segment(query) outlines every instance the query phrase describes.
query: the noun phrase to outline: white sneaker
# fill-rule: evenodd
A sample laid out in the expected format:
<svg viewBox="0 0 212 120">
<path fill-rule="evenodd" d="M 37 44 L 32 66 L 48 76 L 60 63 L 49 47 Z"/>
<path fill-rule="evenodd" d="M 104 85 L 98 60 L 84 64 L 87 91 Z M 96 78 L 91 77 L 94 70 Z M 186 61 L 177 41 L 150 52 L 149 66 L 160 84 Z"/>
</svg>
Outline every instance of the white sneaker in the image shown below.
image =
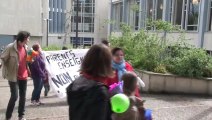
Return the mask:
<svg viewBox="0 0 212 120">
<path fill-rule="evenodd" d="M 40 101 L 38 101 L 37 100 L 36 105 L 41 106 L 39 105 L 43 105 L 45 104 Z"/>
<path fill-rule="evenodd" d="M 18 120 L 25 120 L 27 119 L 23 117 L 19 117 Z"/>
<path fill-rule="evenodd" d="M 37 102 L 34 100 L 30 102 L 33 104 L 31 105 L 36 105 Z"/>
</svg>

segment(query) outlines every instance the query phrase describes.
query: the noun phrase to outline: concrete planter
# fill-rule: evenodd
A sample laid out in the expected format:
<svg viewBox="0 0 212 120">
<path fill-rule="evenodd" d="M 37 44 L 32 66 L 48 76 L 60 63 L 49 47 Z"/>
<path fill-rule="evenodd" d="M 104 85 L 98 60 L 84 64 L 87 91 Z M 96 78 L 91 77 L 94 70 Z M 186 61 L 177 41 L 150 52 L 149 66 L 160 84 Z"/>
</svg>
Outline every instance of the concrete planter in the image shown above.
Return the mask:
<svg viewBox="0 0 212 120">
<path fill-rule="evenodd" d="M 142 91 L 147 92 L 153 92 L 160 93 L 164 92 L 169 93 L 182 93 L 195 94 L 208 95 L 212 96 L 212 78 L 199 79 L 191 78 L 187 78 L 169 74 L 162 74 L 158 73 L 150 72 L 139 70 L 137 70 L 139 77 L 143 80 L 146 85 L 145 88 L 142 89 Z"/>
</svg>

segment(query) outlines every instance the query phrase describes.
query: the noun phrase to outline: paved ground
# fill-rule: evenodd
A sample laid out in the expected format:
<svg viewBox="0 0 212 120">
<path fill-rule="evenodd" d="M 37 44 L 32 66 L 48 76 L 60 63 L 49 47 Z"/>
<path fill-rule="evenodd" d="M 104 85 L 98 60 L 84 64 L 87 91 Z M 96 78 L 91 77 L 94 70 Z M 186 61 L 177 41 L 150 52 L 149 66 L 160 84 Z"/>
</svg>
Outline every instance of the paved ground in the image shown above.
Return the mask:
<svg viewBox="0 0 212 120">
<path fill-rule="evenodd" d="M 185 95 L 161 95 L 143 94 L 143 99 L 145 99 L 146 100 L 145 107 L 153 110 L 153 114 L 154 120 L 212 120 L 212 98 L 206 97 L 191 96 Z M 33 86 L 32 85 L 32 81 L 29 81 L 28 84 L 27 98 L 26 109 L 26 118 L 29 120 L 68 120 L 68 107 L 65 99 L 60 99 L 55 96 L 53 92 L 50 92 L 50 94 L 48 98 L 44 98 L 43 96 L 41 100 L 46 104 L 42 106 L 32 106 L 30 103 L 30 99 Z M 10 94 L 9 88 L 6 80 L 3 80 L 0 75 L 0 120 L 4 120 L 4 116 L 6 108 Z M 17 118 L 17 105 L 14 111 L 13 118 L 12 120 L 16 120 Z"/>
</svg>

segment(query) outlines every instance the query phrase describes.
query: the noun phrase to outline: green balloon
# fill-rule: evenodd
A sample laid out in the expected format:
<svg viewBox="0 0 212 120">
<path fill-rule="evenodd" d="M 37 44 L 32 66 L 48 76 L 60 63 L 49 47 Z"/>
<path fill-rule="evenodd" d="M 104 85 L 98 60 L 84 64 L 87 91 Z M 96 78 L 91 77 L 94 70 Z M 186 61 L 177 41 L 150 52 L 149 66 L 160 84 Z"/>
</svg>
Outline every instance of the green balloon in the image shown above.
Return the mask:
<svg viewBox="0 0 212 120">
<path fill-rule="evenodd" d="M 129 109 L 130 103 L 129 98 L 127 96 L 123 94 L 118 94 L 114 95 L 111 99 L 111 101 L 112 111 L 116 113 L 122 113 L 126 111 L 127 111 L 128 107 Z"/>
</svg>

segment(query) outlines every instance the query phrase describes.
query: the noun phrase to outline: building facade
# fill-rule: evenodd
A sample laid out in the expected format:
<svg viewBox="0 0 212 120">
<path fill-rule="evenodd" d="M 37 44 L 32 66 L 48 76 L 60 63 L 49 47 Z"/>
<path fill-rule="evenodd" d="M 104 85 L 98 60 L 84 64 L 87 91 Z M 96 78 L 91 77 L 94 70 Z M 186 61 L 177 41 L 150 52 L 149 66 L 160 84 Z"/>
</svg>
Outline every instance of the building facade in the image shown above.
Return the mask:
<svg viewBox="0 0 212 120">
<path fill-rule="evenodd" d="M 70 44 L 87 45 L 89 46 L 95 43 L 99 43 L 100 42 L 102 38 L 106 38 L 107 36 L 107 25 L 104 21 L 109 18 L 108 17 L 108 9 L 109 5 L 107 0 L 97 1 L 99 0 L 79 0 L 79 8 L 77 8 L 77 0 L 48 0 L 50 1 L 46 3 L 47 8 L 44 13 L 45 18 L 49 18 L 49 43 L 51 44 L 64 45 Z M 78 19 L 78 40 L 76 40 L 76 22 Z M 78 18 L 76 17 L 76 13 L 78 10 Z M 44 25 L 44 29 L 47 23 L 45 21 Z M 44 32 L 45 33 L 46 29 Z"/>
<path fill-rule="evenodd" d="M 110 20 L 115 22 L 109 26 L 109 33 L 113 32 L 114 33 L 120 33 L 120 23 L 126 23 L 132 27 L 132 29 L 136 31 L 140 29 L 144 29 L 153 31 L 157 30 L 154 28 L 148 28 L 146 24 L 147 24 L 146 20 L 161 20 L 169 22 L 173 25 L 181 29 L 186 31 L 185 37 L 190 40 L 188 42 L 197 47 L 201 47 L 207 50 L 212 51 L 212 28 L 211 30 L 212 24 L 212 0 L 111 0 L 110 7 Z M 178 37 L 180 33 L 172 32 L 168 34 L 169 39 Z"/>
<path fill-rule="evenodd" d="M 17 0 L 2 0 L 0 6 L 0 46 L 1 48 L 11 42 L 14 41 L 15 37 L 16 34 L 21 30 L 26 30 L 30 32 L 32 36 L 31 39 L 33 41 L 37 41 L 41 42 L 42 38 L 42 4 L 40 0 L 32 0 L 34 1 L 24 0 L 21 1 Z"/>
<path fill-rule="evenodd" d="M 108 18 L 108 12 L 109 2 L 106 0 L 97 1 L 99 0 L 79 0 L 79 9 L 76 8 L 76 0 L 21 0 L 23 1 L 17 0 L 2 0 L 0 6 L 0 47 L 4 46 L 13 41 L 14 41 L 15 35 L 21 30 L 28 30 L 31 34 L 31 41 L 29 44 L 30 46 L 38 41 L 42 46 L 47 46 L 47 36 L 48 38 L 48 44 L 51 45 L 61 45 L 59 46 L 70 44 L 76 39 L 76 20 L 78 20 L 79 29 L 79 45 L 86 44 L 90 45 L 95 43 L 99 43 L 101 39 L 107 37 L 108 27 L 105 22 Z M 78 9 L 79 16 L 80 17 L 76 18 L 76 12 Z"/>
</svg>

